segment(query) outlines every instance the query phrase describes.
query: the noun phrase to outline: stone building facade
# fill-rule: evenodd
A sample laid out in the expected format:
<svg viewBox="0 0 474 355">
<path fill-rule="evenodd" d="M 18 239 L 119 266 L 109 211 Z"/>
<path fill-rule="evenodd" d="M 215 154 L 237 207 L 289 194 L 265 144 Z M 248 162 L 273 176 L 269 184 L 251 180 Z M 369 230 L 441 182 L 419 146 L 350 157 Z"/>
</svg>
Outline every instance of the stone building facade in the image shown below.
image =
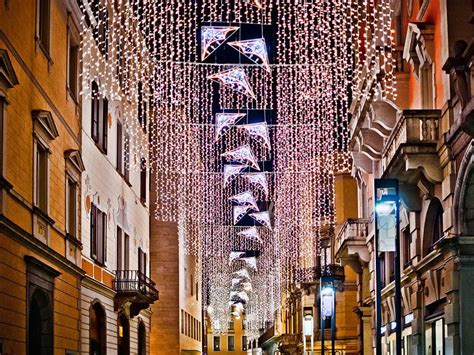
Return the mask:
<svg viewBox="0 0 474 355">
<path fill-rule="evenodd" d="M 358 309 L 362 319 L 371 319 L 371 331 L 359 329 L 359 336 L 366 349 L 375 347 L 375 325 L 374 178 L 394 178 L 400 181 L 400 234 L 403 329 L 403 346 L 405 354 L 467 354 L 473 352 L 472 321 L 471 313 L 473 296 L 470 280 L 474 278 L 472 263 L 474 259 L 472 214 L 474 169 L 473 110 L 473 61 L 474 5 L 468 1 L 425 0 L 417 1 L 398 0 L 393 2 L 394 28 L 397 68 L 396 73 L 398 96 L 393 100 L 378 97 L 375 89 L 373 95 L 353 102 L 351 109 L 353 116 L 350 126 L 353 161 L 353 175 L 358 183 L 359 218 L 347 220 L 336 241 L 336 256 L 346 265 L 350 265 L 358 274 Z M 394 253 L 387 252 L 380 255 L 382 267 L 382 353 L 395 353 Z M 377 79 L 384 75 L 374 65 L 361 83 L 376 89 L 379 84 Z"/>
<path fill-rule="evenodd" d="M 31 354 L 40 351 L 44 354 L 77 354 L 80 349 L 81 330 L 80 325 L 80 298 L 81 280 L 84 274 L 81 265 L 81 211 L 80 207 L 82 162 L 81 155 L 81 106 L 78 100 L 78 58 L 74 48 L 79 30 L 79 15 L 76 1 L 30 1 L 0 1 L 0 255 L 0 347 L 2 354 Z"/>
</svg>

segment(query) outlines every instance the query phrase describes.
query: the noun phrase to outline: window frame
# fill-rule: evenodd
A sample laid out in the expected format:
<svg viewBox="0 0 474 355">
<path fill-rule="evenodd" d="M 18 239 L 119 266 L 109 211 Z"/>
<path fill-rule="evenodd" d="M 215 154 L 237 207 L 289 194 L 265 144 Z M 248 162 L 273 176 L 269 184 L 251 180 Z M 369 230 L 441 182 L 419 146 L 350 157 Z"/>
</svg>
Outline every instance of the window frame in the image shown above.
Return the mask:
<svg viewBox="0 0 474 355">
<path fill-rule="evenodd" d="M 91 137 L 94 142 L 99 149 L 103 154 L 107 154 L 108 148 L 108 116 L 109 112 L 108 107 L 108 99 L 99 95 L 99 86 L 96 81 L 92 81 L 91 86 Z"/>
<path fill-rule="evenodd" d="M 67 91 L 72 99 L 76 104 L 78 103 L 79 85 L 79 55 L 80 41 L 78 32 L 73 23 L 70 13 L 68 14 L 67 35 L 67 44 L 66 79 L 66 83 Z M 74 64 L 74 71 L 71 70 L 71 65 Z M 72 63 L 71 62 L 71 58 L 75 58 L 74 62 Z M 74 77 L 72 79 L 71 74 L 74 73 Z M 73 53 L 73 57 L 71 56 Z"/>
<path fill-rule="evenodd" d="M 106 265 L 107 257 L 107 214 L 101 210 L 93 203 L 91 204 L 90 227 L 90 240 L 91 244 L 90 251 L 91 258 L 99 265 L 104 266 Z"/>
<path fill-rule="evenodd" d="M 227 351 L 235 351 L 235 336 L 233 335 L 228 335 L 227 338 Z M 232 339 L 232 345 L 231 347 L 231 343 L 230 339 Z"/>
<path fill-rule="evenodd" d="M 50 186 L 49 181 L 49 170 L 50 166 L 49 158 L 50 150 L 48 145 L 40 138 L 36 136 L 34 143 L 34 206 L 47 215 L 49 211 L 49 190 Z M 40 150 L 44 154 L 45 158 L 44 163 L 44 181 L 44 206 L 39 199 L 41 199 L 40 194 L 41 194 L 39 185 L 40 185 L 39 177 L 40 179 L 39 158 Z"/>
<path fill-rule="evenodd" d="M 213 351 L 218 352 L 222 351 L 220 349 L 220 336 L 213 336 Z"/>
<path fill-rule="evenodd" d="M 79 185 L 76 179 L 73 178 L 70 174 L 66 173 L 66 216 L 65 214 L 66 220 L 66 231 L 67 235 L 75 239 L 78 239 L 78 227 L 79 211 L 78 207 L 79 195 Z M 74 200 L 71 206 L 71 187 L 75 188 L 74 189 Z M 71 212 L 73 212 L 73 225 L 71 225 Z M 73 229 L 71 233 L 71 228 Z M 73 211 L 70 210 L 73 208 Z"/>
<path fill-rule="evenodd" d="M 51 44 L 51 0 L 36 0 L 36 32 L 35 39 L 37 44 L 42 51 L 50 62 Z M 45 14 L 46 19 L 42 18 Z M 43 10 L 47 12 L 43 14 Z M 46 24 L 46 28 L 42 26 Z M 45 6 L 45 9 L 42 7 Z"/>
<path fill-rule="evenodd" d="M 248 343 L 247 336 L 245 335 L 243 335 L 241 340 L 242 342 L 242 351 L 247 351 L 248 349 Z"/>
</svg>

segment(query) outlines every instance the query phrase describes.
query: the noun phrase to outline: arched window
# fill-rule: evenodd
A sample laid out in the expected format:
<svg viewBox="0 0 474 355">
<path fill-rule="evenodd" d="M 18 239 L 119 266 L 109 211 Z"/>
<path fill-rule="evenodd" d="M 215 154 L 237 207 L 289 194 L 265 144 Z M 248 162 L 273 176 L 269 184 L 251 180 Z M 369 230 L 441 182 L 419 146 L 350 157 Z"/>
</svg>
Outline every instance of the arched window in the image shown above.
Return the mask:
<svg viewBox="0 0 474 355">
<path fill-rule="evenodd" d="M 29 306 L 28 319 L 28 354 L 53 354 L 53 311 L 48 297 L 42 289 L 37 288 L 31 297 Z"/>
<path fill-rule="evenodd" d="M 443 234 L 443 209 L 440 201 L 435 197 L 431 202 L 429 206 L 426 214 L 424 235 L 423 238 L 423 256 L 426 256 L 432 249 L 435 244 L 442 238 Z"/>
<path fill-rule="evenodd" d="M 463 208 L 464 226 L 465 224 L 466 234 L 470 235 L 474 234 L 474 169 L 471 169 L 467 182 L 464 197 L 463 196 L 464 202 L 462 208 Z"/>
<path fill-rule="evenodd" d="M 138 327 L 138 355 L 146 355 L 146 327 L 143 321 L 140 321 Z"/>
<path fill-rule="evenodd" d="M 90 355 L 106 355 L 106 319 L 105 312 L 103 308 L 98 301 L 90 308 L 89 314 L 90 318 L 89 334 L 90 342 L 89 350 Z"/>
<path fill-rule="evenodd" d="M 130 353 L 130 327 L 128 318 L 123 314 L 122 313 L 119 317 L 118 322 L 118 355 L 129 355 Z"/>
</svg>

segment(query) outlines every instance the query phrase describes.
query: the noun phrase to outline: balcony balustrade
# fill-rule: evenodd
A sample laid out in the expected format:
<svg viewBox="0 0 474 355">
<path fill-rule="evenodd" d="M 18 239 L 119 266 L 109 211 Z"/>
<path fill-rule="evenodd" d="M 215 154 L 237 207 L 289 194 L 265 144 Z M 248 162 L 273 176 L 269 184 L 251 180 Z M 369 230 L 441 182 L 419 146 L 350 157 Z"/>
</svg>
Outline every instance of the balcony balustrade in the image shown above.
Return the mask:
<svg viewBox="0 0 474 355">
<path fill-rule="evenodd" d="M 369 262 L 370 258 L 367 246 L 367 238 L 369 234 L 369 228 L 371 223 L 371 219 L 347 219 L 340 230 L 336 237 L 335 244 L 336 258 L 340 259 L 343 265 L 350 265 L 356 272 L 360 272 L 362 264 Z"/>
<path fill-rule="evenodd" d="M 443 177 L 442 172 L 439 166 L 439 158 L 437 152 L 437 145 L 439 137 L 439 125 L 441 110 L 423 110 L 405 110 L 399 113 L 398 121 L 386 143 L 382 155 L 382 169 L 385 177 L 396 176 L 410 182 L 421 170 L 430 183 L 441 182 Z"/>
<path fill-rule="evenodd" d="M 113 288 L 116 292 L 116 295 L 114 299 L 115 307 L 115 311 L 128 305 L 130 312 L 130 316 L 132 317 L 139 314 L 140 310 L 148 308 L 150 305 L 159 299 L 159 293 L 154 282 L 142 272 L 137 270 L 117 270 L 115 279 L 113 282 Z"/>
</svg>

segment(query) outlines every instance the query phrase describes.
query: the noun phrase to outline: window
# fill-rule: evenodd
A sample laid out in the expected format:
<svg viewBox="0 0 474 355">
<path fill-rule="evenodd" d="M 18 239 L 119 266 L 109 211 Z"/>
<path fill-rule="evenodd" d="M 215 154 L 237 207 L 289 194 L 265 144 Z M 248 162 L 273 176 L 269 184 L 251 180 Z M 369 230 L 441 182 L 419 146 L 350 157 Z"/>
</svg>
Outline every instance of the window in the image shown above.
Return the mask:
<svg viewBox="0 0 474 355">
<path fill-rule="evenodd" d="M 107 222 L 106 213 L 102 212 L 92 203 L 91 210 L 91 231 L 90 229 L 91 237 L 91 258 L 99 264 L 104 265 L 106 260 L 106 254 Z"/>
<path fill-rule="evenodd" d="M 118 225 L 117 227 L 117 270 L 124 270 L 123 267 L 123 252 L 124 254 L 123 245 L 123 241 L 122 230 Z"/>
<path fill-rule="evenodd" d="M 120 355 L 129 355 L 130 353 L 130 324 L 129 319 L 124 315 L 126 314 L 121 314 L 118 319 L 118 343 L 117 341 L 118 350 L 117 354 Z"/>
<path fill-rule="evenodd" d="M 213 339 L 213 350 L 216 351 L 220 351 L 220 337 L 218 336 L 214 336 Z"/>
<path fill-rule="evenodd" d="M 123 133 L 122 131 L 123 127 L 121 122 L 117 121 L 117 155 L 116 168 L 118 173 L 119 171 L 119 175 L 123 173 Z"/>
<path fill-rule="evenodd" d="M 48 210 L 48 155 L 49 153 L 47 148 L 41 143 L 37 141 L 36 148 L 36 159 L 35 176 L 36 174 L 35 183 L 35 205 L 41 210 L 46 213 Z"/>
<path fill-rule="evenodd" d="M 442 318 L 426 324 L 425 333 L 425 355 L 444 355 L 444 341 L 445 335 L 444 328 L 445 328 L 444 324 L 444 320 Z"/>
<path fill-rule="evenodd" d="M 78 190 L 76 181 L 68 177 L 67 179 L 66 192 L 66 216 L 67 234 L 72 237 L 76 238 L 77 234 L 77 192 Z"/>
<path fill-rule="evenodd" d="M 91 112 L 92 128 L 91 130 L 92 138 L 96 144 L 102 151 L 105 155 L 107 152 L 108 124 L 108 100 L 99 96 L 99 88 L 96 82 L 94 80 L 91 85 L 92 93 L 92 110 Z"/>
<path fill-rule="evenodd" d="M 244 351 L 248 350 L 248 345 L 247 336 L 242 336 L 242 350 Z"/>
<path fill-rule="evenodd" d="M 406 267 L 411 264 L 411 253 L 410 253 L 412 237 L 408 226 L 403 232 L 403 258 L 404 266 Z"/>
<path fill-rule="evenodd" d="M 228 330 L 232 330 L 231 331 L 235 330 L 235 325 L 234 321 L 230 321 L 228 326 Z"/>
<path fill-rule="evenodd" d="M 117 270 L 129 270 L 129 236 L 125 233 L 123 231 L 118 225 L 117 228 Z"/>
<path fill-rule="evenodd" d="M 92 26 L 92 30 L 94 39 L 97 45 L 100 52 L 107 57 L 108 41 L 107 35 L 108 21 L 108 12 L 106 7 L 101 5 L 101 0 L 93 0 L 88 2 L 89 4 L 91 13 L 86 14 L 86 22 L 89 27 Z"/>
<path fill-rule="evenodd" d="M 147 174 L 146 161 L 143 157 L 141 160 L 140 179 L 140 198 L 142 202 L 142 203 L 146 203 L 147 195 Z"/>
<path fill-rule="evenodd" d="M 138 327 L 138 355 L 146 355 L 146 329 L 145 325 L 143 321 L 140 321 Z"/>
<path fill-rule="evenodd" d="M 194 294 L 194 278 L 192 274 L 190 276 L 191 295 L 192 297 Z"/>
<path fill-rule="evenodd" d="M 147 272 L 147 256 L 145 252 L 140 248 L 138 250 L 139 274 L 140 273 L 146 276 Z"/>
<path fill-rule="evenodd" d="M 38 0 L 37 5 L 38 6 L 37 13 L 37 40 L 41 48 L 45 53 L 49 55 L 50 51 L 50 0 Z"/>
<path fill-rule="evenodd" d="M 78 41 L 73 35 L 70 28 L 68 31 L 68 50 L 67 57 L 68 55 L 67 66 L 67 87 L 72 98 L 76 101 L 78 94 L 78 60 L 79 48 Z"/>
<path fill-rule="evenodd" d="M 440 201 L 436 198 L 433 198 L 427 210 L 426 215 L 424 231 L 423 236 L 423 256 L 425 256 L 432 250 L 434 246 L 443 236 L 443 209 Z"/>
<path fill-rule="evenodd" d="M 195 284 L 195 293 L 196 301 L 200 300 L 199 299 L 199 295 L 198 297 L 199 293 L 199 287 L 198 289 L 199 285 L 197 281 Z"/>
<path fill-rule="evenodd" d="M 184 312 L 185 311 L 181 310 L 181 333 L 184 334 Z"/>
<path fill-rule="evenodd" d="M 235 351 L 235 337 L 233 336 L 228 336 L 228 351 Z"/>
<path fill-rule="evenodd" d="M 246 319 L 242 320 L 242 330 L 246 330 L 246 320 L 244 320 Z"/>
<path fill-rule="evenodd" d="M 89 353 L 96 355 L 105 355 L 106 351 L 106 320 L 105 311 L 100 303 L 96 302 L 89 310 L 89 322 L 90 320 L 89 329 Z"/>
</svg>

